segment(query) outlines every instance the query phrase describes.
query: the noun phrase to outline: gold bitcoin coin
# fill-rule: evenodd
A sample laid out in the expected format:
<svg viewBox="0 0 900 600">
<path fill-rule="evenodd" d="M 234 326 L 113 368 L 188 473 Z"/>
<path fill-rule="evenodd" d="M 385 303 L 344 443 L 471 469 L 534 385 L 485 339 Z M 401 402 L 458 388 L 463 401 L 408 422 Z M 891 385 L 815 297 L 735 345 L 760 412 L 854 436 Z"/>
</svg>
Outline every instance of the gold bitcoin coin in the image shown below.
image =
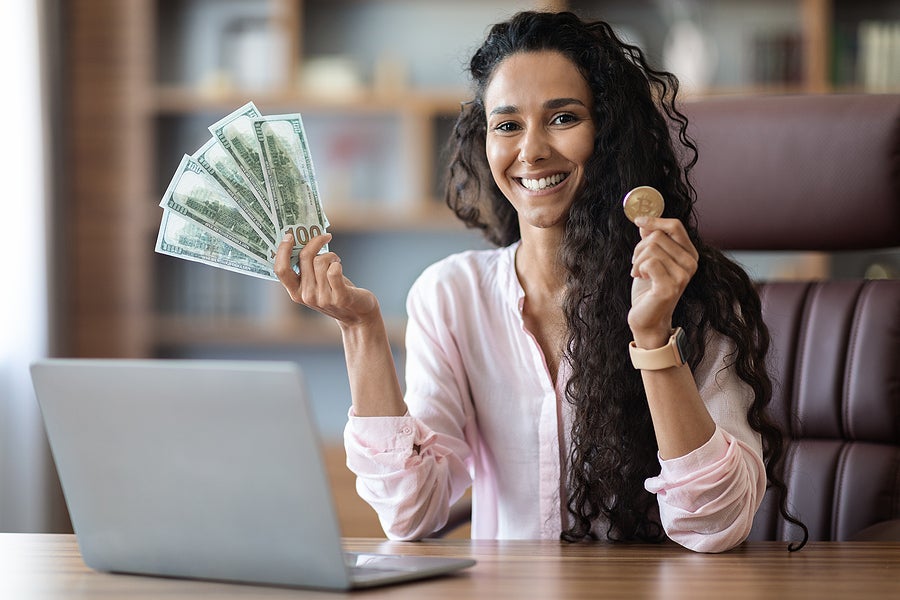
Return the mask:
<svg viewBox="0 0 900 600">
<path fill-rule="evenodd" d="M 641 186 L 633 189 L 624 197 L 623 206 L 625 214 L 630 221 L 634 222 L 636 218 L 641 216 L 654 217 L 658 217 L 662 215 L 664 208 L 664 203 L 663 198 L 659 191 L 650 186 Z"/>
</svg>

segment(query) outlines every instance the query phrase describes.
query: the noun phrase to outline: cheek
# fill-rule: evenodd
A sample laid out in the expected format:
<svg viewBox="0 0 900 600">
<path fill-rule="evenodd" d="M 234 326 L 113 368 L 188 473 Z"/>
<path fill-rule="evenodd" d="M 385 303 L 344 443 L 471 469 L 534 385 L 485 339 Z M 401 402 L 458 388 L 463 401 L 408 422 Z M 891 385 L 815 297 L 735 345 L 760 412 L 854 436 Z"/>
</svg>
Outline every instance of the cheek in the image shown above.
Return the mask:
<svg viewBox="0 0 900 600">
<path fill-rule="evenodd" d="M 510 165 L 510 150 L 503 143 L 489 142 L 486 145 L 486 155 L 491 172 L 496 182 L 502 186 L 506 171 Z"/>
<path fill-rule="evenodd" d="M 592 128 L 591 130 L 591 134 L 585 137 L 582 141 L 580 150 L 582 158 L 582 164 L 586 163 L 590 157 L 594 154 L 594 140 L 596 137 Z"/>
<path fill-rule="evenodd" d="M 579 161 L 582 165 L 587 162 L 594 152 L 594 137 L 593 134 L 580 139 L 575 151 Z"/>
</svg>

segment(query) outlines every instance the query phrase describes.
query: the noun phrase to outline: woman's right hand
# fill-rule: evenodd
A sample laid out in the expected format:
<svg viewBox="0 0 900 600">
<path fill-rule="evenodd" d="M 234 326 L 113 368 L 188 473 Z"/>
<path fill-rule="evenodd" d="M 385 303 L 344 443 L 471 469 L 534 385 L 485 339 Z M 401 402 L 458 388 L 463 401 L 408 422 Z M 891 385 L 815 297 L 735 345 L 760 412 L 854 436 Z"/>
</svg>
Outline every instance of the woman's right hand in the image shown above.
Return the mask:
<svg viewBox="0 0 900 600">
<path fill-rule="evenodd" d="M 333 252 L 318 253 L 333 237 L 328 233 L 312 238 L 300 252 L 298 261 L 299 273 L 295 272 L 291 264 L 291 254 L 294 244 L 293 234 L 287 233 L 277 248 L 274 266 L 274 272 L 293 301 L 311 308 L 335 319 L 345 328 L 369 322 L 373 319 L 381 319 L 377 299 L 371 291 L 354 286 L 352 282 L 343 275 L 340 258 Z"/>
</svg>

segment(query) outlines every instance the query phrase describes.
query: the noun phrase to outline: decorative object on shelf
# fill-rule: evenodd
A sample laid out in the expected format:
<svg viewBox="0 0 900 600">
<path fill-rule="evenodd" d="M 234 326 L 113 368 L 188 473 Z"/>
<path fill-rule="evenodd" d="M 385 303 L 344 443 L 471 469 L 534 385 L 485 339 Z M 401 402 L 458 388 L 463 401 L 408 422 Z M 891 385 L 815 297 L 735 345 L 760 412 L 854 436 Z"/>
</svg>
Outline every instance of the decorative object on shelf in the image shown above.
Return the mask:
<svg viewBox="0 0 900 600">
<path fill-rule="evenodd" d="M 694 0 L 668 0 L 657 2 L 659 10 L 667 23 L 668 27 L 663 43 L 663 67 L 678 77 L 681 89 L 688 93 L 701 93 L 710 87 L 718 62 L 718 53 L 716 45 L 701 25 L 702 10 Z"/>
<path fill-rule="evenodd" d="M 372 83 L 374 91 L 378 94 L 389 97 L 398 95 L 407 89 L 409 76 L 407 63 L 402 58 L 389 54 L 382 54 L 377 59 L 375 63 Z"/>
<path fill-rule="evenodd" d="M 303 64 L 300 76 L 300 89 L 304 95 L 332 98 L 336 97 L 343 98 L 360 95 L 364 89 L 362 78 L 359 73 L 358 65 L 350 58 L 343 56 L 336 55 L 334 56 L 322 56 L 309 59 Z"/>
<path fill-rule="evenodd" d="M 664 67 L 669 71 L 677 75 L 682 88 L 688 92 L 702 92 L 710 86 L 717 64 L 717 50 L 711 39 L 707 36 L 696 22 L 686 18 L 682 18 L 675 21 L 669 28 L 664 44 L 663 57 Z"/>
<path fill-rule="evenodd" d="M 276 279 L 273 270 L 275 250 L 283 235 L 290 232 L 294 239 L 293 261 L 311 238 L 325 232 L 329 224 L 321 205 L 317 182 L 300 114 L 263 116 L 251 101 L 208 128 L 214 137 L 191 156 L 184 156 L 160 203 L 164 210 L 156 245 L 156 252 L 266 279 Z"/>
<path fill-rule="evenodd" d="M 883 262 L 874 262 L 866 268 L 864 275 L 866 279 L 895 279 L 900 277 L 900 271 L 893 265 Z"/>
<path fill-rule="evenodd" d="M 286 64 L 286 41 L 283 34 L 267 17 L 239 17 L 228 23 L 222 33 L 221 48 L 222 70 L 232 78 L 235 87 L 240 90 L 261 91 L 283 88 L 285 84 Z"/>
<path fill-rule="evenodd" d="M 864 21 L 859 24 L 857 36 L 858 43 L 857 68 L 859 83 L 865 91 L 874 93 L 885 92 L 900 89 L 900 21 Z"/>
</svg>

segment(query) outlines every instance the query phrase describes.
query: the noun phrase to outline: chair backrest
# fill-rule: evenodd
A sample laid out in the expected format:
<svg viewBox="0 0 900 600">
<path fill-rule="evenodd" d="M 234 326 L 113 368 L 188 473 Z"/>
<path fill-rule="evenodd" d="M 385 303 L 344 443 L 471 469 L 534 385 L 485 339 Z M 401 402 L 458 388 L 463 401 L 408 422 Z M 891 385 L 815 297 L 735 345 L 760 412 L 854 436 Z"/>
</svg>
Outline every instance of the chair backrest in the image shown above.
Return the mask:
<svg viewBox="0 0 900 600">
<path fill-rule="evenodd" d="M 900 248 L 900 95 L 826 95 L 697 100 L 685 106 L 701 154 L 692 179 L 698 192 L 697 212 L 703 238 L 726 250 L 834 250 Z M 776 384 L 772 409 L 788 435 L 785 469 L 789 505 L 810 529 L 810 540 L 848 540 L 879 524 L 896 536 L 900 507 L 900 280 L 859 280 L 759 283 L 763 314 L 772 336 L 771 371 Z M 756 518 L 750 539 L 799 539 L 799 531 L 781 518 L 770 492 Z"/>
</svg>

